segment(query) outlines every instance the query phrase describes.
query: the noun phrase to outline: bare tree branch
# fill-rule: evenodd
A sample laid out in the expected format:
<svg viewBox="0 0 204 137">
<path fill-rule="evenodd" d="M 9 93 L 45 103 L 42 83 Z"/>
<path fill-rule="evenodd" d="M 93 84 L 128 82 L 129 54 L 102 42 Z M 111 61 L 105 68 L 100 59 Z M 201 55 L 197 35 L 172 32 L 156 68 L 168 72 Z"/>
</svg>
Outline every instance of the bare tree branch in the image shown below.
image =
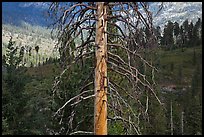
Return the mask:
<svg viewBox="0 0 204 137">
<path fill-rule="evenodd" d="M 161 105 L 162 104 L 156 94 L 154 87 L 156 83 L 154 78 L 157 71 L 156 67 L 144 57 L 145 44 L 151 43 L 153 45 L 154 39 L 152 17 L 152 12 L 150 12 L 148 4 L 144 2 L 105 2 L 101 4 L 104 6 L 99 13 L 97 12 L 100 8 L 96 2 L 75 2 L 61 7 L 59 3 L 52 3 L 50 6 L 50 15 L 54 15 L 54 23 L 51 25 L 59 29 L 57 36 L 59 38 L 58 43 L 63 48 L 61 49 L 64 53 L 67 49 L 70 49 L 70 57 L 72 59 L 61 74 L 57 77 L 53 86 L 53 93 L 56 93 L 58 87 L 61 83 L 61 77 L 69 70 L 70 66 L 86 59 L 100 56 L 101 60 L 96 60 L 94 68 L 98 70 L 107 65 L 100 65 L 108 62 L 108 73 L 122 77 L 128 85 L 128 89 L 126 89 L 112 79 L 108 82 L 108 86 L 103 87 L 106 82 L 108 77 L 103 75 L 106 73 L 99 71 L 98 77 L 102 77 L 99 82 L 102 83 L 100 87 L 101 91 L 106 91 L 107 88 L 111 91 L 106 94 L 110 96 L 111 102 L 106 102 L 113 112 L 114 117 L 108 120 L 121 120 L 126 127 L 129 127 L 128 134 L 136 133 L 137 134 L 141 134 L 140 127 L 140 115 L 147 115 L 149 107 L 149 96 L 153 94 L 153 95 Z M 89 94 L 85 94 L 94 90 L 89 90 L 91 85 L 96 84 L 90 77 L 94 75 L 93 68 L 91 72 L 86 78 L 85 81 L 80 84 L 84 86 L 78 87 L 75 97 L 72 97 L 61 106 L 54 115 L 55 116 L 62 112 L 66 106 L 75 107 L 84 100 L 94 97 L 96 94 L 87 95 Z M 76 115 L 74 109 L 68 118 L 69 122 L 70 130 L 67 130 L 67 134 L 73 135 L 74 134 L 92 134 L 92 132 L 80 131 L 73 131 L 78 129 L 72 127 L 73 120 Z M 137 60 L 140 60 L 145 66 L 148 71 L 149 76 L 139 70 Z M 146 36 L 142 31 L 141 27 L 145 27 L 150 31 L 150 36 Z M 146 90 L 146 102 L 139 99 L 141 95 Z M 70 43 L 75 42 L 77 38 L 80 40 L 74 48 L 70 48 Z M 137 112 L 133 110 L 131 101 L 137 102 Z M 103 42 L 107 44 L 109 51 L 105 48 L 102 49 Z M 111 25 L 109 31 L 105 24 Z M 109 12 L 105 11 L 108 7 Z M 62 117 L 59 123 L 62 123 Z M 80 122 L 75 126 L 78 127 Z M 126 109 L 130 111 L 125 112 Z M 101 36 L 99 37 L 99 32 Z M 60 98 L 63 98 L 59 95 Z"/>
</svg>

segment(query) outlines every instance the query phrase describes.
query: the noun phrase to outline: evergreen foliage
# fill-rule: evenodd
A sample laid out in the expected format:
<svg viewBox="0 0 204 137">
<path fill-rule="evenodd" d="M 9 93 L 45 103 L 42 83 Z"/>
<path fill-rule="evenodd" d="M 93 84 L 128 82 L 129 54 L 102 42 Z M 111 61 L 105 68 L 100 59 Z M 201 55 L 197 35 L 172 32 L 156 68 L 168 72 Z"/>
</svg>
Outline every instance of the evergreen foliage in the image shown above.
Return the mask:
<svg viewBox="0 0 204 137">
<path fill-rule="evenodd" d="M 63 42 L 59 49 L 60 58 L 51 57 L 47 57 L 46 61 L 36 67 L 30 62 L 30 67 L 25 67 L 23 61 L 25 54 L 26 47 L 22 47 L 18 48 L 11 37 L 6 50 L 6 54 L 2 56 L 2 135 L 56 135 L 67 134 L 79 130 L 83 131 L 86 130 L 92 131 L 93 127 L 93 99 L 87 100 L 81 100 L 82 103 L 66 107 L 63 112 L 63 117 L 59 114 L 53 117 L 58 109 L 68 100 L 83 91 L 93 89 L 94 84 L 90 83 L 93 79 L 93 75 L 89 72 L 93 71 L 94 58 L 81 59 L 81 63 L 74 64 L 60 79 L 59 87 L 54 93 L 52 88 L 54 80 L 61 70 L 66 67 L 71 62 L 74 55 L 73 50 L 76 46 L 74 40 L 70 43 Z M 125 88 L 118 90 L 134 107 L 134 112 L 138 112 L 140 108 L 145 115 L 138 117 L 140 119 L 141 133 L 146 135 L 171 134 L 170 125 L 170 103 L 172 99 L 173 115 L 173 135 L 181 135 L 181 115 L 184 111 L 184 126 L 183 134 L 188 135 L 193 135 L 202 134 L 202 61 L 199 46 L 202 45 L 202 22 L 200 18 L 195 24 L 186 20 L 180 25 L 176 22 L 168 22 L 163 31 L 163 36 L 161 36 L 161 29 L 159 26 L 154 29 L 157 39 L 160 43 L 162 49 L 158 48 L 152 55 L 148 47 L 144 52 L 146 58 L 152 58 L 152 63 L 156 65 L 161 73 L 157 73 L 155 80 L 162 84 L 168 79 L 176 83 L 176 87 L 177 93 L 165 93 L 161 91 L 160 85 L 157 85 L 156 92 L 164 104 L 163 106 L 159 105 L 155 98 L 149 95 L 152 94 L 144 88 L 140 89 L 146 93 L 141 96 L 141 103 L 146 105 L 147 96 L 149 100 L 147 114 L 145 108 L 140 107 L 127 96 L 126 92 L 131 91 L 128 85 L 129 81 L 124 79 L 123 77 L 112 71 L 109 72 L 110 80 L 115 80 L 117 84 Z M 136 134 L 132 131 L 127 131 L 128 125 L 122 121 L 112 121 L 108 123 L 108 133 L 112 135 L 122 134 L 124 135 L 128 133 Z M 135 60 L 131 57 L 131 65 L 137 66 L 141 73 L 148 75 L 153 72 L 146 70 L 146 66 L 140 60 Z M 119 49 L 112 47 L 107 47 L 113 52 L 125 57 L 125 52 Z M 109 31 L 115 34 L 119 33 L 116 28 L 108 24 Z M 129 114 L 130 108 L 123 108 L 123 112 L 127 119 Z M 150 32 L 146 28 L 141 28 L 141 33 L 145 30 L 144 36 L 148 36 Z M 185 83 L 186 79 L 190 81 L 190 87 L 186 87 Z M 114 36 L 107 38 L 111 41 L 117 41 Z M 145 43 L 145 38 L 136 40 L 138 42 Z M 91 84 L 82 90 L 79 88 L 86 84 Z M 31 59 L 31 48 L 29 48 L 27 53 Z M 39 47 L 35 46 L 36 53 L 38 53 Z M 131 48 L 134 49 L 136 47 L 130 43 Z M 110 117 L 115 115 L 110 112 Z M 144 45 L 145 48 L 150 45 Z M 66 34 L 65 39 L 69 36 Z M 140 96 L 136 94 L 134 97 Z M 76 117 L 72 117 L 74 114 Z"/>
<path fill-rule="evenodd" d="M 191 21 L 190 24 L 187 18 L 182 24 L 179 25 L 177 22 L 172 23 L 169 19 L 168 23 L 165 26 L 163 30 L 163 36 L 160 35 L 161 38 L 160 41 L 162 47 L 168 50 L 170 50 L 182 47 L 182 52 L 184 51 L 183 48 L 186 47 L 190 47 L 197 46 L 201 45 L 201 39 L 202 39 L 201 35 L 202 29 L 201 24 L 202 22 L 200 18 L 198 18 L 197 23 L 196 21 L 195 26 Z M 158 32 L 157 34 L 159 34 Z"/>
</svg>

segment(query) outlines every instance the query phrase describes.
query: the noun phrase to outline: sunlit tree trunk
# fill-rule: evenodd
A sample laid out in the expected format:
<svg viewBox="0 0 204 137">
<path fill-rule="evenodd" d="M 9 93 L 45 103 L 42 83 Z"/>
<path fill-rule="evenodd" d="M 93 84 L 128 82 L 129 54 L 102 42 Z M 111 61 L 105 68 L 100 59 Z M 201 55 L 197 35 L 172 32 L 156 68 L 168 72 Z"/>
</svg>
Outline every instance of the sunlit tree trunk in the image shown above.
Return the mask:
<svg viewBox="0 0 204 137">
<path fill-rule="evenodd" d="M 107 29 L 107 19 L 106 21 L 107 13 L 107 7 L 105 4 L 105 2 L 98 2 L 97 5 L 97 16 L 98 18 L 96 26 L 96 36 L 95 40 L 96 44 L 95 54 L 96 58 L 95 75 L 95 95 L 94 114 L 94 134 L 99 135 L 107 135 L 107 95 L 106 97 L 107 89 L 107 34 L 105 34 L 105 33 Z"/>
</svg>

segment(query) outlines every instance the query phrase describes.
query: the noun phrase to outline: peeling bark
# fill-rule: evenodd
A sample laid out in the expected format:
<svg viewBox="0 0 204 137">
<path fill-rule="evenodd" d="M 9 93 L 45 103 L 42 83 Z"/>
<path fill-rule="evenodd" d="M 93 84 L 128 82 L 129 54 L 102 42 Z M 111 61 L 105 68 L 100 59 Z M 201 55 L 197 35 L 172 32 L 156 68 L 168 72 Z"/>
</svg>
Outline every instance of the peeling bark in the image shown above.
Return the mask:
<svg viewBox="0 0 204 137">
<path fill-rule="evenodd" d="M 98 2 L 97 5 L 98 6 L 97 11 L 97 16 L 98 18 L 96 28 L 96 39 L 95 37 L 96 45 L 95 54 L 96 58 L 95 77 L 95 92 L 94 90 L 96 97 L 95 95 L 94 116 L 94 134 L 99 135 L 107 135 L 107 95 L 106 97 L 107 91 L 107 34 L 105 34 L 105 33 L 107 29 L 107 21 L 105 18 L 107 15 L 107 7 L 105 4 L 105 2 Z"/>
</svg>

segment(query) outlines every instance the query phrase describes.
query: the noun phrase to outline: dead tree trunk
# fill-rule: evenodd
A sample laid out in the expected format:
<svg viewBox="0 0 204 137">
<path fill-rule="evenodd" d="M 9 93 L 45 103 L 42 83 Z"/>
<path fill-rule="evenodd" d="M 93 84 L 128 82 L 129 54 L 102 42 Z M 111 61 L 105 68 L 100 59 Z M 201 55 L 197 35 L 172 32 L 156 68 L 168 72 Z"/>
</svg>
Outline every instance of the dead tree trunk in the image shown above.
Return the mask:
<svg viewBox="0 0 204 137">
<path fill-rule="evenodd" d="M 173 115 L 172 112 L 173 114 L 172 110 L 173 112 L 172 107 L 172 99 L 171 101 L 171 135 L 173 135 Z"/>
<path fill-rule="evenodd" d="M 105 34 L 105 33 L 107 29 L 107 19 L 106 21 L 107 13 L 107 7 L 105 4 L 105 2 L 98 2 L 97 5 L 97 18 L 98 18 L 96 26 L 96 36 L 95 40 L 96 44 L 95 54 L 96 58 L 95 75 L 95 95 L 94 114 L 94 134 L 99 135 L 107 135 L 107 95 L 106 97 L 107 91 L 107 34 Z"/>
<path fill-rule="evenodd" d="M 183 119 L 184 113 L 182 110 L 181 121 L 181 135 L 183 135 L 183 132 L 184 124 L 183 121 L 184 123 Z"/>
</svg>

